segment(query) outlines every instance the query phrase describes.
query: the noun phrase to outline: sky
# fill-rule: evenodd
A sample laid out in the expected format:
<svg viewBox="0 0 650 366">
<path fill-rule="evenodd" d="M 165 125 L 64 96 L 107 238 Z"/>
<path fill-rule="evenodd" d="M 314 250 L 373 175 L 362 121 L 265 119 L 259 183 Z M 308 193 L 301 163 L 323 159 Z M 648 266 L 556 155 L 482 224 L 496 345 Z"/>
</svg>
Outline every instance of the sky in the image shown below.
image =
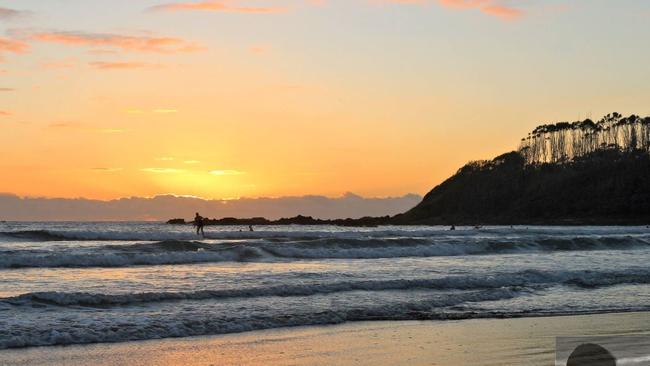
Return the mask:
<svg viewBox="0 0 650 366">
<path fill-rule="evenodd" d="M 488 159 L 517 147 L 518 140 L 540 123 L 598 117 L 612 111 L 650 116 L 650 2 L 643 0 L 273 0 L 173 1 L 157 0 L 0 0 L 0 192 L 32 197 L 80 197 L 104 200 L 133 196 L 148 197 L 164 194 L 219 199 L 316 195 L 337 197 L 349 191 L 370 198 L 426 193 L 470 160 Z"/>
</svg>

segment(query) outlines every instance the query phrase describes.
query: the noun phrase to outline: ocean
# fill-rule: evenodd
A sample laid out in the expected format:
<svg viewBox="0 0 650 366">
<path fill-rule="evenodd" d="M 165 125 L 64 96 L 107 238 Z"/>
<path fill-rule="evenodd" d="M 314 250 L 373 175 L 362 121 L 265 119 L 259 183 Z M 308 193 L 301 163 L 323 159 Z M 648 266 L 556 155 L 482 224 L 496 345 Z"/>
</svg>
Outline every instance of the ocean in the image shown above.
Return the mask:
<svg viewBox="0 0 650 366">
<path fill-rule="evenodd" d="M 350 228 L 327 226 L 258 226 L 253 233 L 244 227 L 206 227 L 205 239 L 195 235 L 192 227 L 154 223 L 7 223 L 0 223 L 0 349 L 24 347 L 112 342 L 221 334 L 271 328 L 376 320 L 446 320 L 476 318 L 522 317 L 650 310 L 650 229 L 643 227 L 572 227 L 534 226 L 458 228 L 413 226 L 402 227 Z"/>
</svg>

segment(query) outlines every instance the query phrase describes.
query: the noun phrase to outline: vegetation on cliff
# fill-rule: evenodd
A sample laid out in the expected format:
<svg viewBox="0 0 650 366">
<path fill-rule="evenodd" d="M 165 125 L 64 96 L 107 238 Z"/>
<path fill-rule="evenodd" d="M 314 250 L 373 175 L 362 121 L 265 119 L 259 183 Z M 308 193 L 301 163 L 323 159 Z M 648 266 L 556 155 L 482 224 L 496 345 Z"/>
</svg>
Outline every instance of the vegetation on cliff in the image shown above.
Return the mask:
<svg viewBox="0 0 650 366">
<path fill-rule="evenodd" d="M 602 150 L 615 150 L 629 152 L 636 152 L 640 151 L 650 153 L 650 117 L 641 118 L 635 115 L 624 117 L 618 113 L 614 112 L 595 122 L 590 119 L 573 122 L 563 122 L 541 125 L 534 129 L 527 137 L 522 139 L 519 152 L 524 158 L 527 164 L 558 163 L 566 163 Z"/>
<path fill-rule="evenodd" d="M 596 122 L 589 120 L 570 123 L 566 122 L 539 126 L 524 139 L 519 150 L 504 154 L 490 161 L 476 161 L 468 163 L 453 176 L 429 192 L 415 208 L 393 218 L 393 223 L 408 224 L 535 224 L 645 224 L 650 222 L 650 117 L 642 118 L 633 115 L 625 118 L 615 112 Z"/>
</svg>

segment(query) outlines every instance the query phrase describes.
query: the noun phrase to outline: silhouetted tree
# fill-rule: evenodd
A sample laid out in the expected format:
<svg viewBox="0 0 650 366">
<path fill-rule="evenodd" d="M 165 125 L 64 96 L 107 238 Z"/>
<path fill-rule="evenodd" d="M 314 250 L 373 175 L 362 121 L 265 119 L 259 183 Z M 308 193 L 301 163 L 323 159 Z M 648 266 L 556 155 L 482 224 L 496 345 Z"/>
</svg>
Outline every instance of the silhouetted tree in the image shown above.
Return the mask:
<svg viewBox="0 0 650 366">
<path fill-rule="evenodd" d="M 565 163 L 603 149 L 611 149 L 632 152 L 640 149 L 650 154 L 650 117 L 641 118 L 635 115 L 624 117 L 620 113 L 615 112 L 605 116 L 597 122 L 588 119 L 581 121 L 546 124 L 536 127 L 526 138 L 522 139 L 519 152 L 525 159 L 527 164 L 560 163 Z"/>
</svg>

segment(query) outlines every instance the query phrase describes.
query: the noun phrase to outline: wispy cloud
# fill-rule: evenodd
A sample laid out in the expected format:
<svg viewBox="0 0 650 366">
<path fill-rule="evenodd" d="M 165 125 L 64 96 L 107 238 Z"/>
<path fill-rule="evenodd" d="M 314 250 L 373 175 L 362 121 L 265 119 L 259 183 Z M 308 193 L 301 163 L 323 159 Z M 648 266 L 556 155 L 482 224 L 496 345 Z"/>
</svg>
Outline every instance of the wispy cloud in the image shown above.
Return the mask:
<svg viewBox="0 0 650 366">
<path fill-rule="evenodd" d="M 0 7 L 0 20 L 13 20 L 24 16 L 28 14 L 30 14 L 29 13 L 25 11 L 21 11 L 13 9 L 2 7 Z"/>
<path fill-rule="evenodd" d="M 509 20 L 517 19 L 523 16 L 523 12 L 519 9 L 514 8 L 505 6 L 495 5 L 489 5 L 491 6 L 486 6 L 480 9 L 482 12 L 490 15 L 499 17 L 504 19 Z"/>
<path fill-rule="evenodd" d="M 450 8 L 464 10 L 478 10 L 483 13 L 488 15 L 497 17 L 506 20 L 514 20 L 521 17 L 525 14 L 521 9 L 506 5 L 496 0 L 438 0 L 439 4 L 445 7 Z"/>
<path fill-rule="evenodd" d="M 0 92 L 12 92 L 16 90 L 14 88 L 0 87 Z"/>
<path fill-rule="evenodd" d="M 267 7 L 245 6 L 233 5 L 231 1 L 221 0 L 207 0 L 209 1 L 189 2 L 181 2 L 162 4 L 148 8 L 149 11 L 206 11 L 230 13 L 261 14 L 267 14 L 282 13 L 287 11 L 287 8 L 281 7 Z"/>
<path fill-rule="evenodd" d="M 63 121 L 59 122 L 54 122 L 49 124 L 47 128 L 58 129 L 77 128 L 81 127 L 81 124 L 77 122 L 72 122 Z"/>
<path fill-rule="evenodd" d="M 96 61 L 94 62 L 90 62 L 89 66 L 95 69 L 102 70 L 121 70 L 144 69 L 157 69 L 163 66 L 159 64 L 140 62 L 110 62 Z"/>
<path fill-rule="evenodd" d="M 203 1 L 191 1 L 167 3 L 151 7 L 146 10 L 156 12 L 192 11 L 205 11 L 231 13 L 270 14 L 287 12 L 289 8 L 274 6 L 248 6 L 240 5 L 241 1 L 238 2 L 230 0 L 205 0 Z M 414 5 L 423 5 L 436 2 L 445 7 L 464 10 L 475 9 L 485 14 L 507 20 L 512 20 L 522 17 L 524 13 L 521 9 L 507 5 L 503 0 L 368 0 L 372 3 L 381 4 Z M 309 5 L 323 5 L 324 1 L 320 0 L 308 0 L 304 2 Z"/>
<path fill-rule="evenodd" d="M 179 110 L 175 109 L 155 109 L 151 112 L 158 114 L 174 114 L 179 112 Z"/>
<path fill-rule="evenodd" d="M 13 114 L 8 111 L 2 110 L 0 110 L 0 117 L 7 117 L 12 115 Z"/>
<path fill-rule="evenodd" d="M 91 168 L 92 171 L 99 172 L 103 172 L 107 173 L 123 171 L 125 169 L 121 168 L 111 168 L 103 167 L 99 167 L 97 168 Z"/>
<path fill-rule="evenodd" d="M 141 35 L 131 35 L 107 33 L 95 33 L 79 31 L 48 31 L 18 30 L 14 29 L 9 31 L 10 34 L 20 38 L 32 41 L 55 43 L 73 46 L 94 47 L 108 47 L 127 51 L 157 53 L 166 53 L 164 54 L 191 52 L 200 50 L 200 47 L 194 43 L 180 38 L 163 36 Z"/>
<path fill-rule="evenodd" d="M 3 54 L 6 53 L 20 54 L 24 53 L 29 49 L 29 45 L 24 42 L 12 39 L 0 37 L 0 62 L 3 61 Z"/>
<path fill-rule="evenodd" d="M 172 157 L 157 157 L 159 158 L 155 158 L 154 160 L 159 161 L 172 161 L 175 159 Z"/>
<path fill-rule="evenodd" d="M 195 160 L 187 160 L 183 162 L 186 164 L 191 164 L 189 165 L 200 164 L 201 162 L 202 161 Z"/>
<path fill-rule="evenodd" d="M 246 174 L 245 172 L 234 170 L 213 170 L 209 172 L 211 175 L 220 176 L 231 176 L 242 175 Z"/>
<path fill-rule="evenodd" d="M 49 129 L 62 130 L 74 130 L 107 134 L 113 134 L 122 133 L 126 130 L 119 128 L 94 128 L 83 124 L 79 122 L 69 121 L 62 121 L 58 122 L 49 123 L 48 127 Z"/>
<path fill-rule="evenodd" d="M 440 4 L 446 7 L 456 8 L 461 9 L 468 9 L 477 8 L 488 5 L 492 0 L 438 0 Z"/>
<path fill-rule="evenodd" d="M 169 168 L 144 168 L 140 171 L 151 173 L 162 174 L 175 174 L 182 173 L 186 170 L 179 169 Z"/>
</svg>

